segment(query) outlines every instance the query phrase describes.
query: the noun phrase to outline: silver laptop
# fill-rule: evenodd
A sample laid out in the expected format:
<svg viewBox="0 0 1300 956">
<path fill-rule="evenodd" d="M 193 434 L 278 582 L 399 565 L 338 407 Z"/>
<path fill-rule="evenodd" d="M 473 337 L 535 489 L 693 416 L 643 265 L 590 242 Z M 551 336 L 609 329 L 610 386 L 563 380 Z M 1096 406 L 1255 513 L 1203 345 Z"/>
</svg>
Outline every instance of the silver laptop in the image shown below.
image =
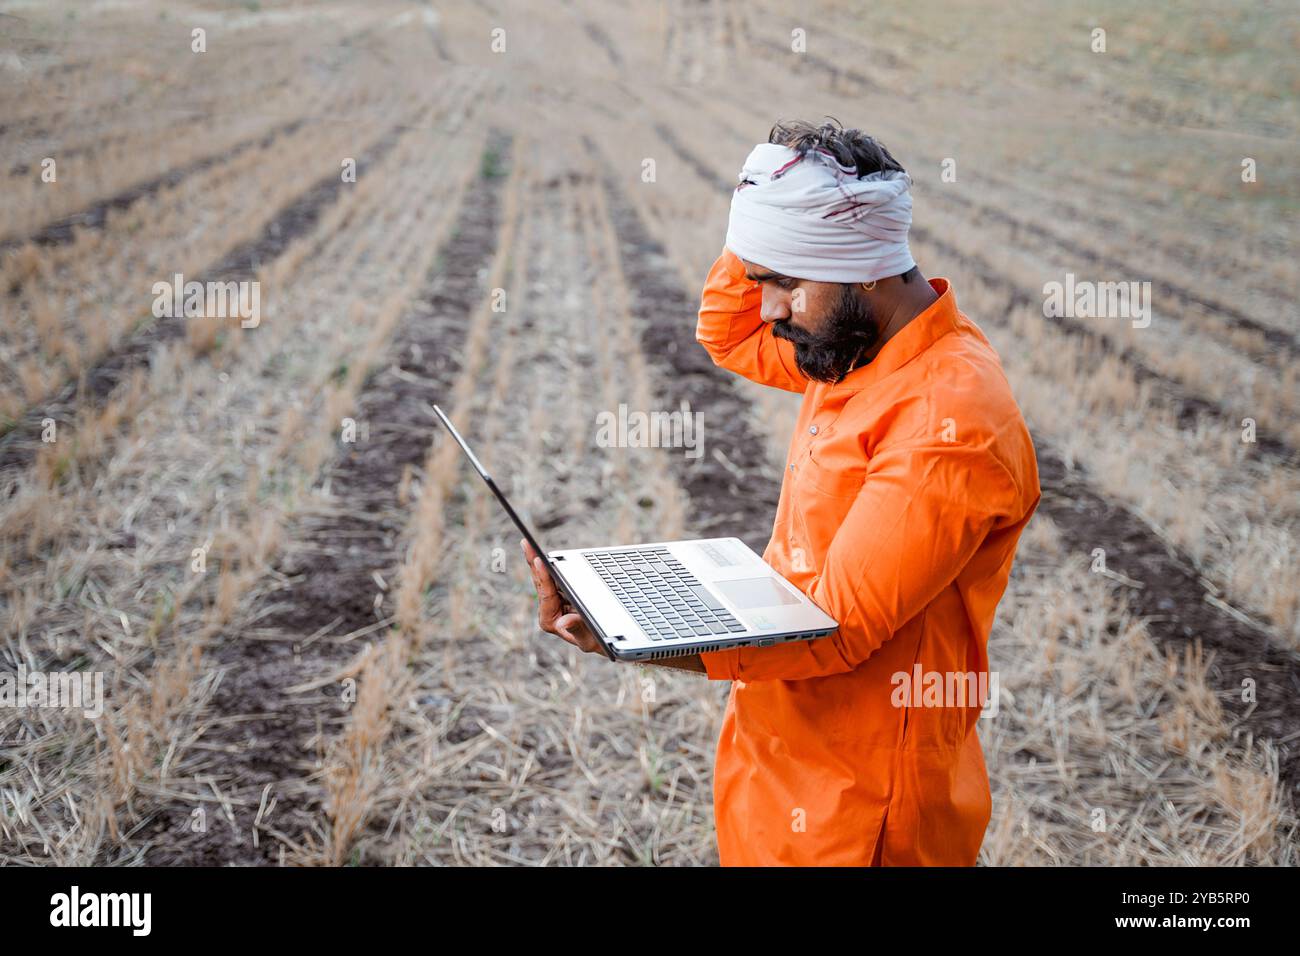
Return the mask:
<svg viewBox="0 0 1300 956">
<path fill-rule="evenodd" d="M 731 537 L 546 552 L 442 410 L 436 404 L 433 409 L 536 553 L 544 557 L 559 591 L 587 622 L 610 658 L 624 661 L 653 660 L 743 646 L 770 646 L 781 642 L 819 638 L 834 632 L 838 624 L 738 538 Z"/>
</svg>

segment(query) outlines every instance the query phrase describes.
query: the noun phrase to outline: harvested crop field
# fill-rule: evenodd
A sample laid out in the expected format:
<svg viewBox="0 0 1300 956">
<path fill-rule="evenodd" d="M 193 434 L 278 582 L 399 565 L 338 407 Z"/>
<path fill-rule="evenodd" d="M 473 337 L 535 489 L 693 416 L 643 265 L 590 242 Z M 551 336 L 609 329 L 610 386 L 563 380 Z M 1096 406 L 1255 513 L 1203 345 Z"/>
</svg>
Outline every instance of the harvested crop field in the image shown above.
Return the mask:
<svg viewBox="0 0 1300 956">
<path fill-rule="evenodd" d="M 1087 12 L 1040 0 L 1013 11 L 925 0 L 864 13 L 861 4 L 820 2 L 795 14 L 778 4 L 674 0 L 622 10 L 600 3 L 216 2 L 0 0 L 0 673 L 102 674 L 104 710 L 0 707 L 0 865 L 715 865 L 712 764 L 728 686 L 689 673 L 589 656 L 537 628 L 536 600 L 514 529 L 439 425 L 431 406 L 445 408 L 551 549 L 735 534 L 761 554 L 770 534 L 799 397 L 720 370 L 693 337 L 703 280 L 722 246 L 736 170 L 777 119 L 833 117 L 879 136 L 915 179 L 911 248 L 924 274 L 950 278 L 960 306 L 995 344 L 1038 449 L 1043 499 L 1023 538 L 988 648 L 1001 682 L 998 714 L 979 723 L 994 805 L 979 861 L 987 865 L 1295 865 L 1300 761 L 1300 393 L 1296 223 L 1300 204 L 1300 19 L 1276 6 L 1096 4 Z M 700 412 L 706 451 L 602 445 L 595 422 L 620 408 Z M 1149 282 L 1149 320 L 1045 314 L 1045 285 L 1069 275 L 1083 282 Z M 246 310 L 218 318 L 158 310 L 175 276 L 228 291 Z"/>
</svg>

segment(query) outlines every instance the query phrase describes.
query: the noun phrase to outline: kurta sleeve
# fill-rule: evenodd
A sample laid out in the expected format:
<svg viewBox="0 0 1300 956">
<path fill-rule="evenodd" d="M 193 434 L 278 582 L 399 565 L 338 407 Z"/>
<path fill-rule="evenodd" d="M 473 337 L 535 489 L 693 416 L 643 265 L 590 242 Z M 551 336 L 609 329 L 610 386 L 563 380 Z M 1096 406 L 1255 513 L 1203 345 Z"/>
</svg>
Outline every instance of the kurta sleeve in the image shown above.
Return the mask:
<svg viewBox="0 0 1300 956">
<path fill-rule="evenodd" d="M 954 580 L 1001 517 L 1016 516 L 1019 494 L 1010 473 L 988 450 L 959 443 L 943 444 L 928 440 L 882 449 L 871 459 L 863 486 L 830 545 L 821 573 L 814 580 L 807 595 L 841 624 L 837 631 L 827 637 L 760 648 L 750 647 L 701 654 L 710 680 L 805 680 L 854 670 Z"/>
<path fill-rule="evenodd" d="M 773 336 L 771 325 L 760 318 L 762 295 L 761 285 L 745 278 L 743 262 L 725 247 L 710 269 L 702 296 L 695 338 L 708 352 L 716 365 L 762 384 L 796 392 L 804 392 L 809 382 L 795 363 L 793 342 Z"/>
</svg>

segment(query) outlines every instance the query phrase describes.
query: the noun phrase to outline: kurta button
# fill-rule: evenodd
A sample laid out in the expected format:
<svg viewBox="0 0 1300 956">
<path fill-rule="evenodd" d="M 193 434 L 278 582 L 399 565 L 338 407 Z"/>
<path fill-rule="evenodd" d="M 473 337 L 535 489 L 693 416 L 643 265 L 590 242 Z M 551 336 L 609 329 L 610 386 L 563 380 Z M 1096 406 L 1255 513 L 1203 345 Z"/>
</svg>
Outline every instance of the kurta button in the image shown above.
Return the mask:
<svg viewBox="0 0 1300 956">
<path fill-rule="evenodd" d="M 792 461 L 789 465 L 789 470 L 793 473 L 795 469 L 795 465 Z"/>
<path fill-rule="evenodd" d="M 818 433 L 818 425 L 814 424 L 809 427 L 809 432 L 814 435 Z"/>
</svg>

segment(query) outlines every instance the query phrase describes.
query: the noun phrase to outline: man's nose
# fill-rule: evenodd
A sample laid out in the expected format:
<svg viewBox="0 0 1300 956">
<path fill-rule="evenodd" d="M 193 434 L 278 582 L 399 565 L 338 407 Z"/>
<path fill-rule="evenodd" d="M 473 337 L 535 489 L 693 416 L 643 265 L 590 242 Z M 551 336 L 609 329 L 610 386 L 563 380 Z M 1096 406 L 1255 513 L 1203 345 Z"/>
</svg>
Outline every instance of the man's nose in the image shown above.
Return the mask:
<svg viewBox="0 0 1300 956">
<path fill-rule="evenodd" d="M 760 316 L 763 321 L 769 323 L 786 320 L 791 317 L 789 296 L 778 291 L 764 288 L 763 292 Z"/>
</svg>

